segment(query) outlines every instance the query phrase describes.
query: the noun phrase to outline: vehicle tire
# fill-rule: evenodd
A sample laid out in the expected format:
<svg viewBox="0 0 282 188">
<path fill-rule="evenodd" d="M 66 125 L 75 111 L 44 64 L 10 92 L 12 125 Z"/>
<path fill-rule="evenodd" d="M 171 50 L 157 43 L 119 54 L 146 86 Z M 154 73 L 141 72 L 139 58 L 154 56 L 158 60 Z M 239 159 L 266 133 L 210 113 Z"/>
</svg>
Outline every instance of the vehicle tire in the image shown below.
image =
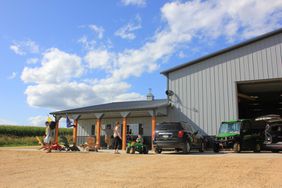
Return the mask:
<svg viewBox="0 0 282 188">
<path fill-rule="evenodd" d="M 131 147 L 130 152 L 130 154 L 135 154 L 135 148 L 133 147 Z"/>
<path fill-rule="evenodd" d="M 148 150 L 146 146 L 144 146 L 143 149 L 143 154 L 148 154 Z"/>
<path fill-rule="evenodd" d="M 155 148 L 155 153 L 157 154 L 161 154 L 162 150 L 163 149 Z"/>
<path fill-rule="evenodd" d="M 191 148 L 191 144 L 188 142 L 186 142 L 183 149 L 183 153 L 188 154 L 186 153 L 190 153 Z"/>
<path fill-rule="evenodd" d="M 278 153 L 280 151 L 278 150 L 271 150 L 272 153 Z"/>
<path fill-rule="evenodd" d="M 201 142 L 201 145 L 199 149 L 199 152 L 204 152 L 205 148 L 205 146 L 204 142 Z"/>
<path fill-rule="evenodd" d="M 126 149 L 126 153 L 129 154 L 130 152 L 130 147 L 127 147 Z"/>
<path fill-rule="evenodd" d="M 220 149 L 219 144 L 214 144 L 213 147 L 213 151 L 216 153 L 218 153 Z"/>
<path fill-rule="evenodd" d="M 235 143 L 233 147 L 234 152 L 239 153 L 241 152 L 241 148 L 240 143 Z"/>
<path fill-rule="evenodd" d="M 175 148 L 175 152 L 178 153 L 180 150 L 181 149 Z"/>
<path fill-rule="evenodd" d="M 261 150 L 261 145 L 260 144 L 256 144 L 254 150 L 255 153 L 259 153 Z"/>
</svg>

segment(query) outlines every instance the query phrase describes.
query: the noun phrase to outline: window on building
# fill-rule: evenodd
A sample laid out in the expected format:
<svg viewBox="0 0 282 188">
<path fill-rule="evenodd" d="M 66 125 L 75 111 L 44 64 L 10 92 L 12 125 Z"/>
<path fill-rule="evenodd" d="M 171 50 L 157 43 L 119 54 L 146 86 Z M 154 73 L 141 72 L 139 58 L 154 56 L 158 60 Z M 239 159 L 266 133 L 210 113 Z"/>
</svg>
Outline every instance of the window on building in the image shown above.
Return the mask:
<svg viewBox="0 0 282 188">
<path fill-rule="evenodd" d="M 139 124 L 139 131 L 138 131 L 140 135 L 143 135 L 143 125 L 141 124 Z"/>
<path fill-rule="evenodd" d="M 91 135 L 95 135 L 95 125 L 92 125 L 91 128 Z"/>
</svg>

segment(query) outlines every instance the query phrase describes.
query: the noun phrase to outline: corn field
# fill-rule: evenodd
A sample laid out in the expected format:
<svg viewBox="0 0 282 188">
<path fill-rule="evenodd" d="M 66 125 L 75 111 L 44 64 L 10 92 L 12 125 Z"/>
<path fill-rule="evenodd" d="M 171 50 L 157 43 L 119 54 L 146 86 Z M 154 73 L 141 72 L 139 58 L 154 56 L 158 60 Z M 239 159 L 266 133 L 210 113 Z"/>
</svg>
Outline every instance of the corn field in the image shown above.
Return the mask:
<svg viewBox="0 0 282 188">
<path fill-rule="evenodd" d="M 22 126 L 5 126 L 1 125 L 0 128 L 0 147 L 3 146 L 27 146 L 38 145 L 38 141 L 36 140 L 36 136 L 42 138 L 45 132 L 45 127 Z M 69 128 L 59 128 L 59 136 L 62 135 L 71 138 L 72 133 L 73 129 Z"/>
</svg>

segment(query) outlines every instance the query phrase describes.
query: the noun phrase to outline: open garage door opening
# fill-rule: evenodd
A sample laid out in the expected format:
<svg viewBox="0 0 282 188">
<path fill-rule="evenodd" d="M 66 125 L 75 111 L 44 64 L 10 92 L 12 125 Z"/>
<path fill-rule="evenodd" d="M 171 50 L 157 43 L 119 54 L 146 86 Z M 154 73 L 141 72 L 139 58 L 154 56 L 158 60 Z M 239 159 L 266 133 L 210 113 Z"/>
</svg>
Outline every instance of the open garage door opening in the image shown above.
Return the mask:
<svg viewBox="0 0 282 188">
<path fill-rule="evenodd" d="M 272 114 L 282 115 L 282 79 L 275 79 L 271 80 L 260 81 L 242 82 L 237 82 L 238 109 L 238 113 L 239 119 L 244 119 L 255 118 L 261 116 Z"/>
</svg>

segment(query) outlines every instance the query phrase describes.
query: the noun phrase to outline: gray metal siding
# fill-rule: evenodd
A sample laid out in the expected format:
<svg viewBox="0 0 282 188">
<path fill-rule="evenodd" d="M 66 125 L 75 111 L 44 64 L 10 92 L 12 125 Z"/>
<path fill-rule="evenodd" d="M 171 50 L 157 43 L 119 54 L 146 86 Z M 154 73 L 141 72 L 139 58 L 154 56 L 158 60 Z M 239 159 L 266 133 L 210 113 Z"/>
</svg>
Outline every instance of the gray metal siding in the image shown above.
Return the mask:
<svg viewBox="0 0 282 188">
<path fill-rule="evenodd" d="M 127 123 L 130 124 L 140 123 L 143 124 L 144 134 L 144 136 L 151 136 L 151 132 L 152 128 L 151 123 L 151 119 L 150 117 L 146 117 L 138 118 L 130 117 L 127 119 Z M 96 119 L 88 119 L 86 120 L 79 120 L 78 132 L 78 136 L 87 136 L 91 135 L 91 126 L 96 124 Z M 122 123 L 122 118 L 109 118 L 105 119 L 102 119 L 102 126 L 104 125 L 111 124 L 112 126 L 112 128 L 116 121 L 119 121 L 121 125 Z M 167 117 L 157 117 L 157 123 L 160 123 L 164 121 L 167 121 Z"/>
<path fill-rule="evenodd" d="M 282 48 L 282 34 L 278 34 L 256 42 L 215 57 L 208 59 L 196 64 L 182 68 L 168 74 L 168 89 L 172 90 L 175 94 L 172 98 L 173 108 L 169 109 L 169 119 L 173 121 L 181 120 L 189 122 L 199 127 L 209 134 L 215 135 L 222 120 L 237 119 L 237 88 L 236 81 L 258 80 L 263 79 L 282 78 L 282 64 L 281 60 Z"/>
</svg>

